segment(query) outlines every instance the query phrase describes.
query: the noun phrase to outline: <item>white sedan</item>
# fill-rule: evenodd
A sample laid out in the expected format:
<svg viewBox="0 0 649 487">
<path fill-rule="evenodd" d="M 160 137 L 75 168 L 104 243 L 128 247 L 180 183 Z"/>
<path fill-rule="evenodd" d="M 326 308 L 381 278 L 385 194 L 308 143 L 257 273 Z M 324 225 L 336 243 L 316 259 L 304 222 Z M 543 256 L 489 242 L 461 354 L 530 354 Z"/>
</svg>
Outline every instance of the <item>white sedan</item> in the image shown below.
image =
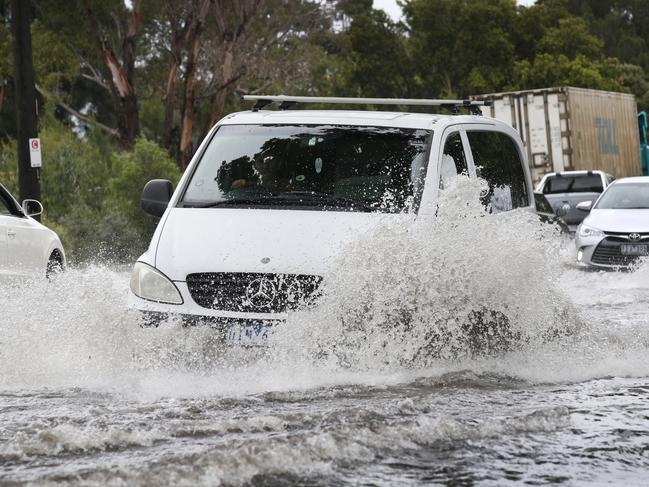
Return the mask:
<svg viewBox="0 0 649 487">
<path fill-rule="evenodd" d="M 22 206 L 18 204 L 11 194 L 0 183 L 0 277 L 48 277 L 52 274 L 61 270 L 65 267 L 66 260 L 62 245 L 57 234 L 31 217 L 41 214 L 43 210 L 42 206 L 37 200 L 25 200 Z"/>
<path fill-rule="evenodd" d="M 611 184 L 601 195 L 593 206 L 589 200 L 578 203 L 577 208 L 590 213 L 578 228 L 575 241 L 577 248 L 577 263 L 602 268 L 624 268 L 634 266 L 641 258 L 649 256 L 649 176 L 645 177 L 632 177 L 620 179 Z"/>
</svg>

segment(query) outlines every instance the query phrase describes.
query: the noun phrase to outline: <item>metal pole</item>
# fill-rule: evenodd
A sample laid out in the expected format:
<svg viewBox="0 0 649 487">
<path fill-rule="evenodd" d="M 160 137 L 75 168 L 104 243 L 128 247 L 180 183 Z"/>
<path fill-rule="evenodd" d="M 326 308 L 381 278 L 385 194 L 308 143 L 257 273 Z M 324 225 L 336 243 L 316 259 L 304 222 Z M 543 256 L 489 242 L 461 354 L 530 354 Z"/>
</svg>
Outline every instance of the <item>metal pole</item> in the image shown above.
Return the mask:
<svg viewBox="0 0 649 487">
<path fill-rule="evenodd" d="M 11 0 L 11 23 L 13 42 L 14 76 L 17 122 L 18 165 L 19 195 L 21 201 L 28 198 L 40 200 L 40 183 L 37 168 L 31 168 L 29 139 L 38 137 L 37 124 L 35 79 L 32 55 L 32 47 L 30 27 L 31 23 L 31 2 L 27 0 Z"/>
</svg>

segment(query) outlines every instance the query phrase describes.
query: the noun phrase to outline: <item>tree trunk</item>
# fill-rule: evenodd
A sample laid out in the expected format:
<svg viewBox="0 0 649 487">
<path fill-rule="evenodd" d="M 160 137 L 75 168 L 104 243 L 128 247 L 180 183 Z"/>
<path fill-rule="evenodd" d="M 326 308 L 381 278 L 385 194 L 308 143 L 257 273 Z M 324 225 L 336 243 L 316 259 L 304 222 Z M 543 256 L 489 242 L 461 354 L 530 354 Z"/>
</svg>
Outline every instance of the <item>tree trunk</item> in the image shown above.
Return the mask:
<svg viewBox="0 0 649 487">
<path fill-rule="evenodd" d="M 122 61 L 120 62 L 104 36 L 100 25 L 95 16 L 89 0 L 85 0 L 85 9 L 95 35 L 97 46 L 101 56 L 104 60 L 105 70 L 108 74 L 107 78 L 111 80 L 109 85 L 112 94 L 113 106 L 117 120 L 118 139 L 121 147 L 128 150 L 133 147 L 136 138 L 139 133 L 139 110 L 137 96 L 135 90 L 135 43 L 140 27 L 140 0 L 133 0 L 132 5 L 131 15 L 127 31 L 122 41 Z"/>
<path fill-rule="evenodd" d="M 189 51 L 185 73 L 184 94 L 182 114 L 182 120 L 179 152 L 180 150 L 180 167 L 184 170 L 189 163 L 193 154 L 192 139 L 194 119 L 194 104 L 195 92 L 196 64 L 201 44 L 201 37 L 203 32 L 204 24 L 212 0 L 203 0 L 198 13 L 187 35 L 187 44 L 189 47 Z"/>
<path fill-rule="evenodd" d="M 231 41 L 226 41 L 224 44 L 224 56 L 220 71 L 220 77 L 223 83 L 221 88 L 215 94 L 209 122 L 209 129 L 221 118 L 230 83 L 229 81 L 233 78 L 233 47 L 234 43 Z"/>
<path fill-rule="evenodd" d="M 120 109 L 118 113 L 118 127 L 119 139 L 121 147 L 128 149 L 132 148 L 136 139 L 139 134 L 139 110 L 137 96 L 131 92 L 125 97 L 120 99 Z"/>
<path fill-rule="evenodd" d="M 17 122 L 18 171 L 19 187 L 19 197 L 21 201 L 25 199 L 40 199 L 40 186 L 38 169 L 31 167 L 29 139 L 38 137 L 37 124 L 36 101 L 35 78 L 33 64 L 30 26 L 31 22 L 31 2 L 20 0 L 12 0 L 11 8 L 13 43 L 14 76 Z"/>
<path fill-rule="evenodd" d="M 193 129 L 194 113 L 194 97 L 195 91 L 194 86 L 196 67 L 196 60 L 200 46 L 200 33 L 197 33 L 192 40 L 192 46 L 189 56 L 186 69 L 184 100 L 182 123 L 182 128 L 180 142 L 180 157 L 181 169 L 185 169 L 191 160 L 192 152 L 191 141 Z"/>
<path fill-rule="evenodd" d="M 169 151 L 172 145 L 173 116 L 176 103 L 176 99 L 175 92 L 179 66 L 178 62 L 175 58 L 170 68 L 167 80 L 164 102 L 165 104 L 165 113 L 163 127 L 163 146 Z"/>
</svg>

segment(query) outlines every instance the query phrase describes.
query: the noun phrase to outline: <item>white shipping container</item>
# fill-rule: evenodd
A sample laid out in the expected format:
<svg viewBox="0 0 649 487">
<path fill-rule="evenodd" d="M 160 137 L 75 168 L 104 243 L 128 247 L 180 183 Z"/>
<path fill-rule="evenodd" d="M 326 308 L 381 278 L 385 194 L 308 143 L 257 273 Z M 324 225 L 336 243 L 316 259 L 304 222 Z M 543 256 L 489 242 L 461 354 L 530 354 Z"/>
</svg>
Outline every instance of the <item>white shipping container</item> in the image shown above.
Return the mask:
<svg viewBox="0 0 649 487">
<path fill-rule="evenodd" d="M 508 123 L 518 131 L 525 145 L 533 179 L 538 182 L 545 173 L 569 170 L 602 170 L 618 177 L 641 175 L 639 134 L 637 123 L 637 107 L 634 95 L 568 87 L 561 87 L 524 91 L 481 95 L 473 98 L 491 100 L 492 106 L 483 108 L 483 114 Z"/>
</svg>

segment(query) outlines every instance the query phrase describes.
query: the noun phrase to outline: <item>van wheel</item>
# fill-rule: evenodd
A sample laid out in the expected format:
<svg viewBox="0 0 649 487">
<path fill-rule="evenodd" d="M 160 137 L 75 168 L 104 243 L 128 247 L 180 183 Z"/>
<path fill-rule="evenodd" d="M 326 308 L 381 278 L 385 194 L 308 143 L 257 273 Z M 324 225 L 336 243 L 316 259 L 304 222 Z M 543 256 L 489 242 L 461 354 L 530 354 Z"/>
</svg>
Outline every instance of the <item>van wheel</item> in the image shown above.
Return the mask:
<svg viewBox="0 0 649 487">
<path fill-rule="evenodd" d="M 48 261 L 46 272 L 46 278 L 50 279 L 64 271 L 63 256 L 56 250 L 52 252 L 52 253 Z"/>
<path fill-rule="evenodd" d="M 466 345 L 472 356 L 491 356 L 500 354 L 512 350 L 521 338 L 520 333 L 512 330 L 511 324 L 509 318 L 501 312 L 482 308 L 483 309 L 471 311 L 468 322 L 462 327 L 465 334 Z"/>
</svg>

